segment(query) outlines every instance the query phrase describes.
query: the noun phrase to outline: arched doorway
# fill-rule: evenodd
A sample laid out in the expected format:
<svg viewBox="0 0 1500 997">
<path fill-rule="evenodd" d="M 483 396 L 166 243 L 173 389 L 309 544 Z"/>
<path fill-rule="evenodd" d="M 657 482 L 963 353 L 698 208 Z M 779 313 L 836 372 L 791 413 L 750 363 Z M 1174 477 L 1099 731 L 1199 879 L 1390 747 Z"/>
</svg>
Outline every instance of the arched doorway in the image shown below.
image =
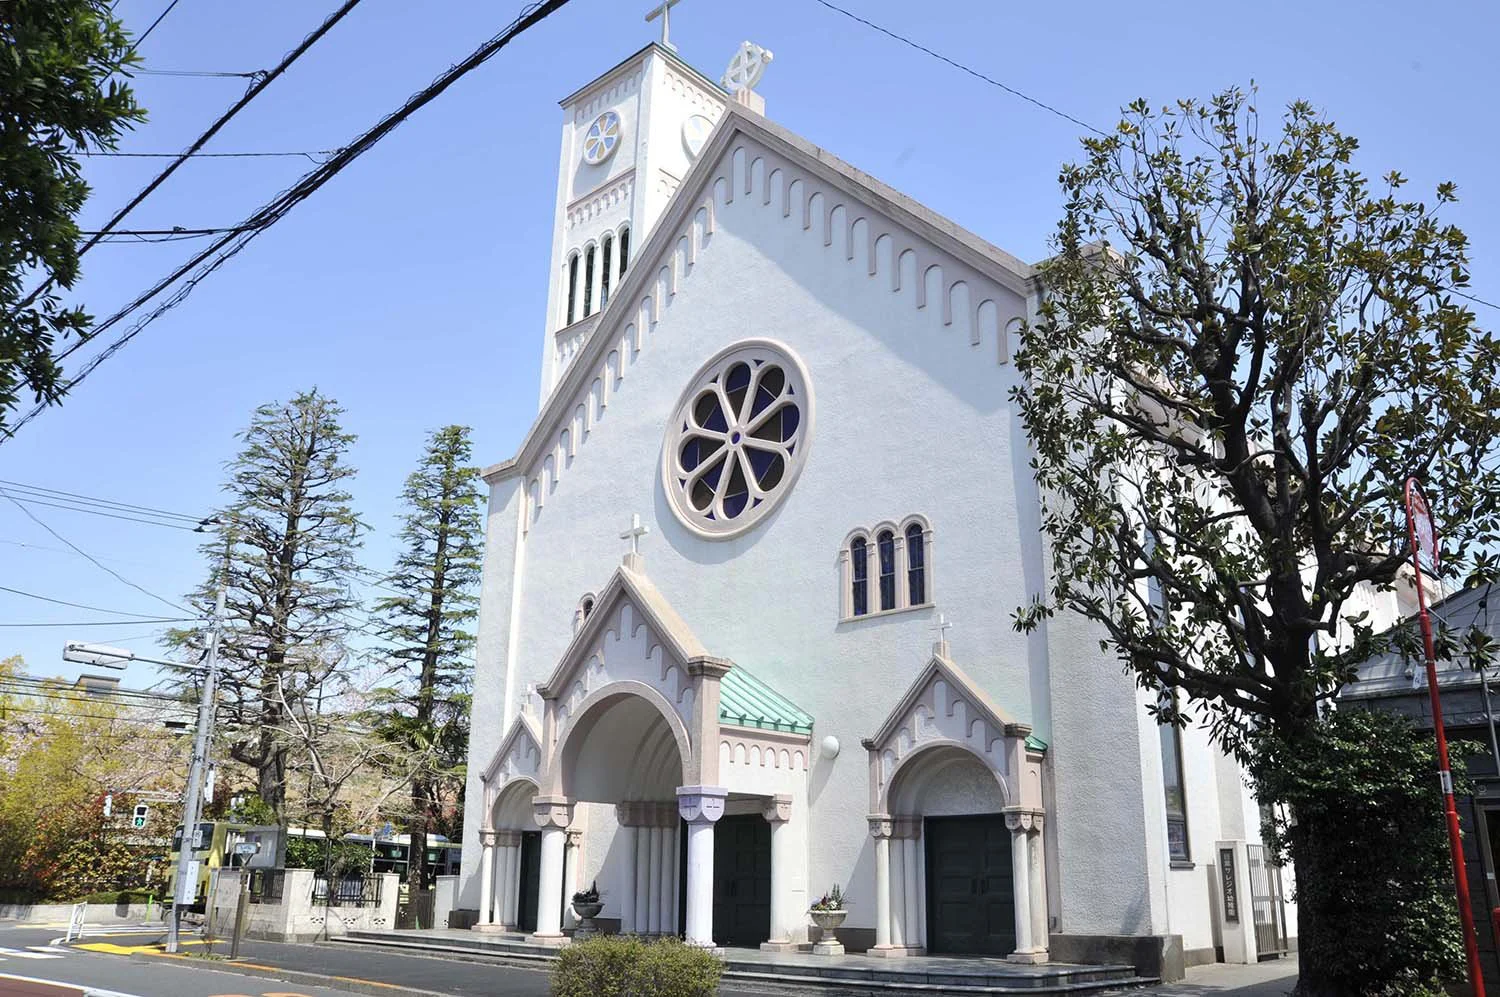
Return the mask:
<svg viewBox="0 0 1500 997">
<path fill-rule="evenodd" d="M 540 866 L 540 836 L 533 819 L 533 801 L 539 787 L 529 779 L 516 779 L 504 786 L 496 797 L 489 816 L 494 835 L 493 884 L 490 892 L 493 907 L 489 921 L 505 930 L 528 932 L 535 930 Z"/>
<path fill-rule="evenodd" d="M 892 918 L 891 945 L 924 949 L 933 954 L 1009 955 L 1016 949 L 1017 929 L 1012 834 L 1006 823 L 1007 796 L 999 777 L 964 746 L 939 743 L 910 754 L 893 775 L 887 799 L 893 816 L 890 867 Z"/>
</svg>

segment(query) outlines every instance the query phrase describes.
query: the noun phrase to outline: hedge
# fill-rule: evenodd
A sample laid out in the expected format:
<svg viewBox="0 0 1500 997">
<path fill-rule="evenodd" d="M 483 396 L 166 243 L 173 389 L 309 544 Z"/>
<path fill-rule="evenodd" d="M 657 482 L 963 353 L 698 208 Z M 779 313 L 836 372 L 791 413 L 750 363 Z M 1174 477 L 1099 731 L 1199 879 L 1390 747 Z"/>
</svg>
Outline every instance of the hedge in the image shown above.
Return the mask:
<svg viewBox="0 0 1500 997">
<path fill-rule="evenodd" d="M 635 936 L 615 936 L 605 935 L 574 943 L 562 949 L 552 974 L 552 994 L 556 997 L 708 997 L 717 994 L 722 967 L 719 960 L 704 950 L 689 946 L 676 939 L 662 939 L 649 943 Z"/>
</svg>

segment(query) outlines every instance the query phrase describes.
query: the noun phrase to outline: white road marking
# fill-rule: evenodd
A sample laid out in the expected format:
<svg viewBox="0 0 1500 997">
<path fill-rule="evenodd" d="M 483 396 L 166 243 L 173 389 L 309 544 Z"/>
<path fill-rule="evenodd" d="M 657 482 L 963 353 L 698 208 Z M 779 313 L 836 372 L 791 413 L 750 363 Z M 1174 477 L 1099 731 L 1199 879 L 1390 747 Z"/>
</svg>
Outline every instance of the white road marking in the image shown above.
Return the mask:
<svg viewBox="0 0 1500 997">
<path fill-rule="evenodd" d="M 34 952 L 45 952 L 56 953 L 65 955 L 70 951 L 66 948 L 60 947 L 54 943 L 42 946 L 36 945 L 27 946 L 27 949 Z"/>
<path fill-rule="evenodd" d="M 30 959 L 56 959 L 63 958 L 63 955 L 44 952 L 36 952 L 4 947 L 0 947 L 0 957 L 12 957 Z"/>
</svg>

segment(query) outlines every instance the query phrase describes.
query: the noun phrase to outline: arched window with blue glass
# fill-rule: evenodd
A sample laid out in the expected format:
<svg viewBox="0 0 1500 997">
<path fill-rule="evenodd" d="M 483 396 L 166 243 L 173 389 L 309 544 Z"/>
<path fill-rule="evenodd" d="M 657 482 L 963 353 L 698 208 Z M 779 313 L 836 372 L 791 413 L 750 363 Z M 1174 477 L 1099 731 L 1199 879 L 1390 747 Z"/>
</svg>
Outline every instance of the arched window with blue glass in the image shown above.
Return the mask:
<svg viewBox="0 0 1500 997">
<path fill-rule="evenodd" d="M 575 252 L 569 256 L 567 282 L 568 282 L 567 297 L 566 324 L 570 325 L 578 320 L 577 307 L 579 271 L 579 254 Z"/>
<path fill-rule="evenodd" d="M 883 611 L 896 609 L 897 590 L 896 545 L 894 533 L 888 529 L 880 532 L 876 539 L 879 568 L 879 608 Z"/>
<path fill-rule="evenodd" d="M 612 236 L 606 232 L 601 243 L 601 282 L 600 305 L 601 310 L 608 305 L 611 281 L 611 260 L 613 245 Z"/>
<path fill-rule="evenodd" d="M 851 610 L 849 615 L 857 617 L 865 615 L 869 612 L 868 569 L 868 546 L 866 538 L 858 534 L 850 542 L 848 548 L 851 583 L 850 589 L 851 599 Z"/>
<path fill-rule="evenodd" d="M 922 605 L 927 601 L 926 590 L 925 545 L 924 531 L 921 524 L 913 522 L 905 528 L 905 547 L 907 566 L 908 605 L 915 606 Z"/>
</svg>

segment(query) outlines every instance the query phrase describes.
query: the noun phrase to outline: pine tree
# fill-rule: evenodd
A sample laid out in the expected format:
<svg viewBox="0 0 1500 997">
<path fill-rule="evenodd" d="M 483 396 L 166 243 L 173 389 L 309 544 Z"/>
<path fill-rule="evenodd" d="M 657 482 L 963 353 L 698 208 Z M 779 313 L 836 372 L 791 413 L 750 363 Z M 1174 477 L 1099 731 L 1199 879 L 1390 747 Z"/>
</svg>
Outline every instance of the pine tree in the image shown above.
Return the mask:
<svg viewBox="0 0 1500 997">
<path fill-rule="evenodd" d="M 286 704 L 315 693 L 348 656 L 337 652 L 351 627 L 350 612 L 358 607 L 350 586 L 357 568 L 355 557 L 364 528 L 354 511 L 344 483 L 356 472 L 345 460 L 355 437 L 342 429 L 338 404 L 313 389 L 286 402 L 261 405 L 240 437 L 245 447 L 227 466 L 229 504 L 214 518 L 216 536 L 201 548 L 213 566 L 209 579 L 193 597 L 198 604 L 211 607 L 220 582 L 227 584 L 225 617 L 220 647 L 219 726 L 232 758 L 256 770 L 258 796 L 284 821 L 288 759 L 294 747 L 287 735 Z M 173 633 L 178 645 L 197 649 L 200 632 Z"/>
<path fill-rule="evenodd" d="M 422 869 L 428 833 L 439 831 L 451 837 L 461 829 L 465 758 L 469 729 L 470 654 L 475 640 L 467 628 L 477 616 L 477 589 L 481 568 L 482 508 L 478 469 L 472 466 L 468 427 L 448 426 L 432 434 L 417 470 L 408 477 L 404 490 L 403 549 L 385 585 L 400 593 L 383 599 L 375 606 L 395 683 L 386 689 L 382 730 L 409 753 L 406 763 L 413 766 L 408 877 L 413 889 L 424 888 Z"/>
</svg>

